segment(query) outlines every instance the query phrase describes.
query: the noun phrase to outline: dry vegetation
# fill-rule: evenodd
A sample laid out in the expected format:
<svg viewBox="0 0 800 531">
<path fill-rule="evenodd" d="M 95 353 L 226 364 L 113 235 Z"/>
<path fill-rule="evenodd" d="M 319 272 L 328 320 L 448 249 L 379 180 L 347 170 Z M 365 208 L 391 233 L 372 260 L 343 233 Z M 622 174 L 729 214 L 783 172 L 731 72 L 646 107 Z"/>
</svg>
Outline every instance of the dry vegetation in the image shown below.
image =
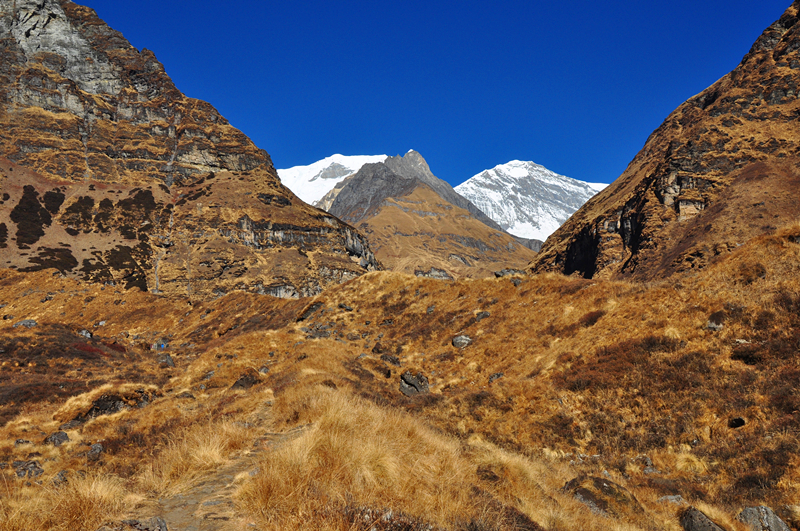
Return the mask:
<svg viewBox="0 0 800 531">
<path fill-rule="evenodd" d="M 65 366 L 64 376 L 80 381 L 83 391 L 38 397 L 6 395 L 0 409 L 9 419 L 0 430 L 0 461 L 5 462 L 0 499 L 0 529 L 95 529 L 123 518 L 160 514 L 162 500 L 189 493 L 219 470 L 249 463 L 234 483 L 235 518 L 224 524 L 234 530 L 253 524 L 259 529 L 544 529 L 678 529 L 681 507 L 660 499 L 677 494 L 731 531 L 745 528 L 733 519 L 744 506 L 767 504 L 795 527 L 800 493 L 800 365 L 800 224 L 748 243 L 704 271 L 650 284 L 585 280 L 548 274 L 529 277 L 444 282 L 390 273 L 372 273 L 310 299 L 291 303 L 258 296 L 229 296 L 205 306 L 82 285 L 42 273 L 24 276 L 2 271 L 0 298 L 17 317 L 0 323 L 3 372 L 9 379 L 39 375 L 45 384 L 51 368 Z M 44 349 L 38 358 L 31 345 L 44 346 L 58 324 L 62 335 L 74 334 L 105 316 L 109 322 L 84 343 L 103 352 L 92 358 Z M 620 487 L 604 518 L 577 501 L 565 484 L 602 477 Z M 96 297 L 88 308 L 42 305 L 40 294 L 20 295 L 45 280 L 51 292 Z M 400 376 L 407 371 L 428 376 L 431 393 L 408 398 L 399 392 Z M 13 461 L 36 461 L 45 472 L 37 477 L 16 478 Z M 56 447 L 43 442 L 63 424 L 70 441 Z M 150 351 L 143 346 L 160 335 L 170 335 L 167 350 Z M 90 414 L 106 397 L 118 398 L 124 407 Z M 33 329 L 10 328 L 13 321 L 30 317 L 40 321 Z M 450 342 L 458 334 L 470 335 L 473 343 L 460 350 Z M 54 486 L 53 478 L 66 469 L 68 482 Z M 98 442 L 104 451 L 93 459 L 86 454 Z M 174 358 L 175 369 L 160 363 L 167 352 Z"/>
</svg>

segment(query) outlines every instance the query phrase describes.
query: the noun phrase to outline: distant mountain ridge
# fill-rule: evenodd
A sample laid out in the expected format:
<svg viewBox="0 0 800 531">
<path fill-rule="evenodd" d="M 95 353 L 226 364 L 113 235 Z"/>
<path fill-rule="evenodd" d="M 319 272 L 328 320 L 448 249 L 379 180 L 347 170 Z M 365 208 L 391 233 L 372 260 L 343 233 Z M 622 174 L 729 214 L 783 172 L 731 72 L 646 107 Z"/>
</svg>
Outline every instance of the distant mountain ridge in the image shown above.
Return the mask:
<svg viewBox="0 0 800 531">
<path fill-rule="evenodd" d="M 357 227 L 366 234 L 378 258 L 387 268 L 409 272 L 429 271 L 433 268 L 449 272 L 454 276 L 484 276 L 496 270 L 519 266 L 519 261 L 527 256 L 533 257 L 530 242 L 520 241 L 506 232 L 467 199 L 459 195 L 449 184 L 433 175 L 426 161 L 418 152 L 411 150 L 403 156 L 390 157 L 382 162 L 364 164 L 358 172 L 341 181 L 317 204 L 326 206 L 328 212 Z"/>
<path fill-rule="evenodd" d="M 558 228 L 587 201 L 607 185 L 600 183 L 588 183 L 557 174 L 534 162 L 515 160 L 480 173 L 454 188 L 457 192 L 468 199 L 503 229 L 515 236 L 543 241 Z"/>
</svg>

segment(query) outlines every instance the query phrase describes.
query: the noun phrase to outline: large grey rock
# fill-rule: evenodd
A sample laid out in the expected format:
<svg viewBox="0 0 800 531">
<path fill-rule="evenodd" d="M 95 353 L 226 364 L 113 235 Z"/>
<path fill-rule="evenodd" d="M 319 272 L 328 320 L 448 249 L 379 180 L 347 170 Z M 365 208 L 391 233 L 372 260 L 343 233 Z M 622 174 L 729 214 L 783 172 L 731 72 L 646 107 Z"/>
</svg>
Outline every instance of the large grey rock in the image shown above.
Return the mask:
<svg viewBox="0 0 800 531">
<path fill-rule="evenodd" d="M 748 525 L 754 531 L 790 531 L 790 529 L 774 512 L 771 508 L 764 506 L 758 506 L 756 507 L 746 507 L 737 517 L 738 520 Z"/>
<path fill-rule="evenodd" d="M 58 431 L 48 436 L 44 441 L 45 444 L 52 445 L 58 447 L 65 443 L 70 441 L 67 433 L 63 431 Z"/>
<path fill-rule="evenodd" d="M 453 346 L 462 349 L 466 347 L 471 344 L 472 340 L 469 336 L 465 335 L 460 335 L 453 338 L 452 343 Z"/>
<path fill-rule="evenodd" d="M 409 371 L 407 371 L 401 375 L 400 390 L 405 396 L 413 396 L 419 394 L 425 394 L 429 392 L 429 384 L 428 379 L 420 372 L 415 376 Z"/>
<path fill-rule="evenodd" d="M 680 516 L 680 522 L 685 531 L 726 531 L 714 522 L 706 515 L 694 507 L 690 507 Z"/>
</svg>

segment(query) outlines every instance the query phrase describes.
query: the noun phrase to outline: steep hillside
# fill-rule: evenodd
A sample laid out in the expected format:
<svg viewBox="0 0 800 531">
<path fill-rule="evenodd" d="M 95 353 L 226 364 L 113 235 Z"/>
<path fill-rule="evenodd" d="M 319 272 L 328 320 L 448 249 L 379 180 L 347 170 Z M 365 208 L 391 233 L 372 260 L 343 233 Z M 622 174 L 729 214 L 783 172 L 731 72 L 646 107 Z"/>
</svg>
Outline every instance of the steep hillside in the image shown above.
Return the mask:
<svg viewBox="0 0 800 531">
<path fill-rule="evenodd" d="M 322 200 L 330 203 L 329 212 L 355 226 L 365 234 L 378 258 L 388 269 L 410 273 L 429 272 L 434 268 L 454 277 L 466 276 L 476 278 L 507 268 L 518 269 L 525 266 L 522 261 L 533 258 L 534 252 L 497 227 L 496 223 L 487 224 L 484 220 L 458 204 L 472 204 L 460 196 L 446 183 L 433 175 L 424 159 L 412 150 L 403 157 L 391 157 L 382 163 L 366 164 L 354 175 L 341 182 Z"/>
<path fill-rule="evenodd" d="M 268 154 L 233 127 L 209 104 L 181 95 L 150 50 L 137 51 L 117 32 L 105 25 L 92 10 L 67 1 L 1 0 L 0 5 L 0 173 L 0 264 L 26 271 L 52 266 L 74 277 L 202 299 L 237 290 L 292 296 L 317 294 L 324 286 L 354 277 L 379 266 L 360 235 L 340 221 L 301 202 L 280 183 Z"/>
<path fill-rule="evenodd" d="M 557 174 L 533 162 L 512 161 L 476 175 L 456 187 L 456 191 L 468 199 L 512 235 L 543 241 L 567 220 L 572 214 L 606 185 L 587 183 Z"/>
<path fill-rule="evenodd" d="M 800 78 L 800 26 L 796 24 L 800 3 L 794 2 L 780 19 L 765 31 L 736 69 L 674 111 L 652 135 L 622 175 L 614 183 L 590 201 L 550 238 L 532 264 L 532 271 L 560 271 L 585 277 L 653 279 L 666 277 L 677 272 L 701 269 L 754 236 L 772 231 L 777 226 L 796 219 L 800 160 L 800 136 L 795 125 L 799 108 L 797 89 Z"/>
<path fill-rule="evenodd" d="M 288 301 L 241 293 L 189 307 L 179 301 L 61 278 L 57 273 L 0 271 L 0 346 L 4 367 L 0 383 L 0 454 L 5 490 L 0 500 L 0 526 L 8 531 L 57 529 L 66 521 L 74 529 L 154 529 L 151 517 L 162 518 L 167 529 L 355 529 L 540 530 L 578 529 L 679 530 L 687 519 L 711 518 L 726 531 L 752 530 L 739 521 L 764 504 L 796 529 L 800 518 L 800 456 L 797 347 L 800 336 L 800 225 L 746 243 L 700 273 L 666 283 L 591 281 L 554 275 L 445 282 L 389 272 L 369 273 L 311 299 Z"/>
</svg>

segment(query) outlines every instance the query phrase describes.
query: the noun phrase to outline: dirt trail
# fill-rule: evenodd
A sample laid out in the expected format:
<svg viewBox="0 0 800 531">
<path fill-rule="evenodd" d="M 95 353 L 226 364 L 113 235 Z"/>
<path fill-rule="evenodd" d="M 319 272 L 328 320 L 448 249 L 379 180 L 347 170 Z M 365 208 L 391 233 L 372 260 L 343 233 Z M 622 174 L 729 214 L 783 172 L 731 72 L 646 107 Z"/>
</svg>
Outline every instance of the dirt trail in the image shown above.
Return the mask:
<svg viewBox="0 0 800 531">
<path fill-rule="evenodd" d="M 235 529 L 246 529 L 248 524 L 237 516 L 233 495 L 238 485 L 237 478 L 241 478 L 243 474 L 257 474 L 259 457 L 265 452 L 271 451 L 277 446 L 298 437 L 311 425 L 306 425 L 281 433 L 267 433 L 257 439 L 252 449 L 233 456 L 231 462 L 217 470 L 211 472 L 194 484 L 192 488 L 187 492 L 158 500 L 158 504 L 151 510 L 152 516 L 160 516 L 167 524 L 169 531 L 225 531 Z"/>
</svg>

